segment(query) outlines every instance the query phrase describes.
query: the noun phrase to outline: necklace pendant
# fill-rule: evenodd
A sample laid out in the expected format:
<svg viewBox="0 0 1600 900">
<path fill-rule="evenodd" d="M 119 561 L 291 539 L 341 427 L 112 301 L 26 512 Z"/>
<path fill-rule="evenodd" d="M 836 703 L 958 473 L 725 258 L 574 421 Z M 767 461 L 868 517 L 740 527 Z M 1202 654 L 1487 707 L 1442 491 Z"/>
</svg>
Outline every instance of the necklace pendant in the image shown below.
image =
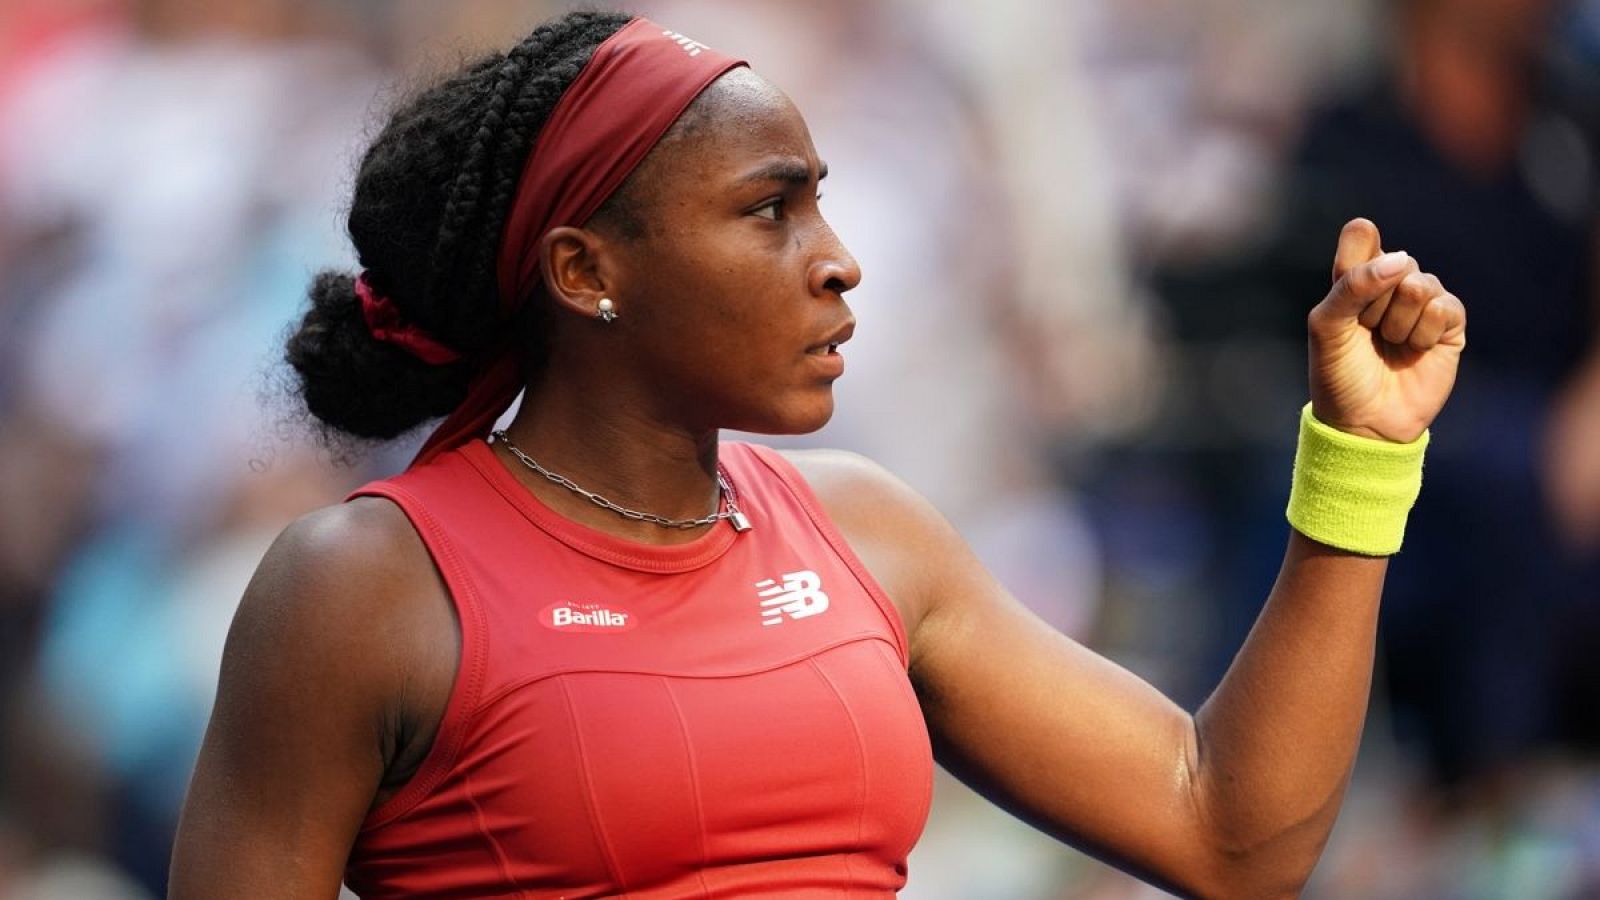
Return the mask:
<svg viewBox="0 0 1600 900">
<path fill-rule="evenodd" d="M 729 520 L 736 533 L 742 533 L 751 529 L 751 525 L 748 519 L 742 512 L 735 510 L 730 513 Z"/>
</svg>

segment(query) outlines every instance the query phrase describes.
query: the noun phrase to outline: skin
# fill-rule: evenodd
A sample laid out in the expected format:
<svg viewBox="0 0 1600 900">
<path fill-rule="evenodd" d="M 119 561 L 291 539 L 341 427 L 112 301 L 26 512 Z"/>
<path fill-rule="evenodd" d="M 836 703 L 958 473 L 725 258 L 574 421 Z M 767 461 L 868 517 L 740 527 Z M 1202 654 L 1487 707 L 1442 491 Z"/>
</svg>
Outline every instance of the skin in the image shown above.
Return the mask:
<svg viewBox="0 0 1600 900">
<path fill-rule="evenodd" d="M 1348 555 L 1291 533 L 1281 574 L 1254 629 L 1216 692 L 1193 717 L 1126 670 L 1052 630 L 1010 596 L 928 503 L 874 463 L 850 454 L 822 450 L 791 455 L 853 547 L 895 603 L 910 636 L 911 675 L 941 763 L 1048 832 L 1186 896 L 1295 897 L 1316 863 L 1342 800 L 1366 711 L 1384 559 Z M 546 282 L 557 303 L 555 356 L 510 429 L 514 441 L 548 466 L 627 505 L 678 518 L 713 509 L 717 429 L 790 432 L 818 429 L 831 415 L 833 371 L 809 350 L 846 336 L 853 322 L 842 295 L 860 281 L 860 270 L 823 219 L 815 198 L 822 167 L 802 119 L 787 98 L 747 70 L 735 70 L 702 98 L 719 111 L 713 124 L 655 148 L 637 182 L 675 187 L 649 199 L 651 234 L 629 242 L 603 228 L 557 229 L 542 244 Z M 333 897 L 353 839 L 366 813 L 404 784 L 428 750 L 448 697 L 460 649 L 451 603 L 421 543 L 397 507 L 366 498 L 315 512 L 288 528 L 264 560 L 239 609 L 226 650 L 218 698 L 184 814 L 173 863 L 171 897 Z M 1319 419 L 1352 433 L 1401 442 L 1420 436 L 1447 398 L 1464 343 L 1463 306 L 1407 256 L 1383 255 L 1373 223 L 1355 219 L 1339 235 L 1330 294 L 1308 316 L 1312 402 Z M 509 469 L 542 501 L 574 520 L 641 542 L 669 543 L 698 535 L 631 523 L 539 479 L 501 454 Z M 603 325 L 593 315 L 601 297 L 613 298 L 620 319 Z M 745 178 L 762 170 L 794 178 Z"/>
</svg>

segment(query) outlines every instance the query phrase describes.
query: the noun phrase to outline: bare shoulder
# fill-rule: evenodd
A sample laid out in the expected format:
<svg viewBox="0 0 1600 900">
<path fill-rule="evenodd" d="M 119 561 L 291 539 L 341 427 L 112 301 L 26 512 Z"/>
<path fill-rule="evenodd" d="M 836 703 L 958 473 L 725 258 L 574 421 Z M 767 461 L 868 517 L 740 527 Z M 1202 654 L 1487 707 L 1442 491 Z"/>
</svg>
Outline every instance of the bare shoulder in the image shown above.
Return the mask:
<svg viewBox="0 0 1600 900">
<path fill-rule="evenodd" d="M 229 669 L 250 671 L 259 676 L 288 666 L 301 677 L 350 678 L 352 687 L 364 683 L 379 694 L 386 694 L 403 674 L 455 627 L 446 595 L 426 549 L 404 513 L 392 503 L 380 498 L 359 498 L 349 502 L 316 510 L 291 523 L 279 536 L 261 562 L 235 614 L 224 662 L 225 680 Z"/>
<path fill-rule="evenodd" d="M 952 549 L 965 548 L 961 538 L 929 501 L 886 468 L 861 454 L 839 450 L 784 451 L 782 455 L 791 462 L 805 479 L 850 546 L 897 607 L 914 645 L 918 627 L 939 595 L 935 591 L 939 561 L 950 561 Z"/>
<path fill-rule="evenodd" d="M 426 549 L 404 513 L 391 502 L 378 498 L 359 498 L 349 502 L 318 509 L 293 522 L 278 537 L 261 562 L 241 604 L 240 617 L 261 616 L 277 619 L 302 613 L 315 618 L 325 626 L 341 620 L 371 622 L 371 617 L 407 593 L 405 586 L 427 576 L 431 567 Z"/>
<path fill-rule="evenodd" d="M 331 896 L 337 889 L 348 850 L 364 818 L 429 742 L 448 693 L 456 647 L 448 638 L 455 621 L 424 546 L 403 512 L 387 500 L 365 498 L 312 512 L 287 527 L 265 555 L 239 605 L 225 646 L 216 701 L 179 827 L 173 859 L 171 896 Z"/>
<path fill-rule="evenodd" d="M 782 455 L 799 471 L 835 520 L 863 518 L 869 522 L 874 516 L 938 514 L 918 493 L 886 468 L 869 458 L 854 452 L 834 449 L 780 450 Z"/>
<path fill-rule="evenodd" d="M 294 521 L 281 533 L 264 559 L 263 572 L 278 576 L 300 576 L 312 578 L 349 573 L 369 575 L 400 574 L 396 569 L 427 562 L 426 551 L 405 513 L 394 503 L 380 497 L 361 497 L 315 510 Z"/>
</svg>

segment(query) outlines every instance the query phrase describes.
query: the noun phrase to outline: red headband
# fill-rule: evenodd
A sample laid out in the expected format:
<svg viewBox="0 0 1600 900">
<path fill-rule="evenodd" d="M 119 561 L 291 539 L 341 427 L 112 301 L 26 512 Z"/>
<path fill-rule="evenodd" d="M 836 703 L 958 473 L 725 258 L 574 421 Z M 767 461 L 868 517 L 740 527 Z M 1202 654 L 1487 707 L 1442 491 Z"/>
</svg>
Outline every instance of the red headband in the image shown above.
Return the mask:
<svg viewBox="0 0 1600 900">
<path fill-rule="evenodd" d="M 496 271 L 502 316 L 507 320 L 539 290 L 542 280 L 538 249 L 541 238 L 554 227 L 582 225 L 623 182 L 699 93 L 728 70 L 745 64 L 641 17 L 635 19 L 598 46 L 573 83 L 565 90 L 540 132 L 523 170 L 503 234 Z M 413 462 L 415 466 L 474 438 L 484 436 L 522 388 L 523 377 L 514 347 L 506 345 L 485 361 L 462 403 L 430 436 Z"/>
</svg>

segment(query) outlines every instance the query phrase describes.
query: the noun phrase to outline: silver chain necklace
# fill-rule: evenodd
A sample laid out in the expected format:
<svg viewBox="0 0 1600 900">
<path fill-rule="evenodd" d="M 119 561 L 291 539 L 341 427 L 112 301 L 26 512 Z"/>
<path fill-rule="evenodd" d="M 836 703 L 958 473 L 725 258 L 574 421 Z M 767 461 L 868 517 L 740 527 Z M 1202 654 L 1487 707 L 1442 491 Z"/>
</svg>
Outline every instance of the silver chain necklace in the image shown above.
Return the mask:
<svg viewBox="0 0 1600 900">
<path fill-rule="evenodd" d="M 545 468 L 515 445 L 504 430 L 496 430 L 490 436 L 495 442 L 503 443 L 509 452 L 524 465 L 548 480 L 583 497 L 595 505 L 612 511 L 630 520 L 647 522 L 668 528 L 687 529 L 708 525 L 724 519 L 729 520 L 735 531 L 741 533 L 752 528 L 747 518 L 737 507 L 737 496 L 722 467 L 718 465 L 717 478 L 720 491 L 719 505 L 726 507 L 704 517 L 689 519 L 674 519 L 626 508 L 596 493 L 586 490 L 568 478 Z"/>
</svg>

